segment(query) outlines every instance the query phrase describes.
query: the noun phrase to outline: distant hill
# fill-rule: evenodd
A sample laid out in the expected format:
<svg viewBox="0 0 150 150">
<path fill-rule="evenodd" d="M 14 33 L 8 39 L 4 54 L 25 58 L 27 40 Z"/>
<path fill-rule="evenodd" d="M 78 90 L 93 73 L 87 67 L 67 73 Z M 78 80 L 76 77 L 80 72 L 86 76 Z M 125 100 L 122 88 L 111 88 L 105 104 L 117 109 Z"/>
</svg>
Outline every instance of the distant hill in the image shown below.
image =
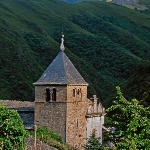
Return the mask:
<svg viewBox="0 0 150 150">
<path fill-rule="evenodd" d="M 98 0 L 101 1 L 113 3 L 119 5 L 120 5 L 133 9 L 146 10 L 150 8 L 150 1 L 148 0 Z M 61 1 L 72 4 L 77 3 L 84 1 L 95 1 L 93 0 L 61 0 Z"/>
<path fill-rule="evenodd" d="M 150 8 L 150 1 L 148 0 L 99 0 L 102 1 L 113 3 L 120 5 L 125 6 L 132 9 L 136 9 L 134 8 L 141 10 L 145 10 Z M 65 2 L 68 3 L 72 3 L 72 4 L 84 1 L 95 1 L 93 0 L 60 0 Z"/>
<path fill-rule="evenodd" d="M 150 1 L 148 0 L 111 0 L 110 2 L 120 5 L 127 6 L 125 7 L 132 8 L 136 8 L 142 10 L 149 9 L 150 7 Z"/>
<path fill-rule="evenodd" d="M 100 99 L 107 103 L 107 102 L 115 91 L 115 86 L 124 82 L 131 77 L 143 61 L 150 62 L 150 15 L 143 13 L 110 3 L 96 1 L 90 2 L 83 2 L 74 4 L 70 4 L 55 0 L 47 0 L 43 1 L 39 0 L 32 0 L 28 1 L 24 0 L 17 0 L 13 1 L 5 0 L 1 0 L 0 3 L 0 79 L 0 99 L 13 99 L 34 101 L 34 88 L 32 84 L 34 82 L 38 79 L 46 68 L 58 53 L 59 49 L 61 35 L 62 29 L 65 35 L 65 39 L 66 53 L 84 78 L 90 84 L 89 89 L 89 97 L 96 93 Z"/>
</svg>

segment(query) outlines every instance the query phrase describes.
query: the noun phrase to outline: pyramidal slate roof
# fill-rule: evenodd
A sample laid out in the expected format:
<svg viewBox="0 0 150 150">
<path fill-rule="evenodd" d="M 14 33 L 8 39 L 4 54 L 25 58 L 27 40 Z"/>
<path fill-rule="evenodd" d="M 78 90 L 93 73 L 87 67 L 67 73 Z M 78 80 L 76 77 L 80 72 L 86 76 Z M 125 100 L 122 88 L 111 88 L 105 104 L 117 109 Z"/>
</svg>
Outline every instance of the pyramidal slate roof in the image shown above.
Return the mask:
<svg viewBox="0 0 150 150">
<path fill-rule="evenodd" d="M 40 78 L 39 78 L 37 82 L 34 83 L 34 85 L 50 85 L 48 84 L 57 85 L 88 85 L 88 84 L 83 78 L 77 70 L 73 64 L 70 60 L 66 55 L 64 52 L 64 48 L 65 49 L 63 42 L 64 42 L 63 36 L 62 38 L 60 48 L 61 51 L 59 53 L 56 57 L 44 72 Z"/>
</svg>

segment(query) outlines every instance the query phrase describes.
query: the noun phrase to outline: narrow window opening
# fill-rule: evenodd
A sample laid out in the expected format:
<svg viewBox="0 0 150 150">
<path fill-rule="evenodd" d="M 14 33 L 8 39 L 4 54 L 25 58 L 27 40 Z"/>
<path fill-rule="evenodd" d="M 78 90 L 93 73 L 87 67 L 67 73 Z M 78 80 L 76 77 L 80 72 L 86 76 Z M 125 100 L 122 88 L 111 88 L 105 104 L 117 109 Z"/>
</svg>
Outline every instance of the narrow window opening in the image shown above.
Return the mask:
<svg viewBox="0 0 150 150">
<path fill-rule="evenodd" d="M 81 94 L 81 87 L 79 90 Z"/>
<path fill-rule="evenodd" d="M 56 90 L 57 89 L 53 88 L 53 93 L 52 97 L 53 101 L 56 101 Z"/>
<path fill-rule="evenodd" d="M 78 96 L 80 92 L 80 89 L 78 89 L 77 92 Z"/>
<path fill-rule="evenodd" d="M 75 97 L 75 89 L 73 89 L 73 97 Z"/>
<path fill-rule="evenodd" d="M 76 123 L 77 129 L 78 127 L 78 118 Z"/>
<path fill-rule="evenodd" d="M 46 102 L 49 102 L 50 100 L 50 89 L 48 88 L 46 88 Z"/>
</svg>

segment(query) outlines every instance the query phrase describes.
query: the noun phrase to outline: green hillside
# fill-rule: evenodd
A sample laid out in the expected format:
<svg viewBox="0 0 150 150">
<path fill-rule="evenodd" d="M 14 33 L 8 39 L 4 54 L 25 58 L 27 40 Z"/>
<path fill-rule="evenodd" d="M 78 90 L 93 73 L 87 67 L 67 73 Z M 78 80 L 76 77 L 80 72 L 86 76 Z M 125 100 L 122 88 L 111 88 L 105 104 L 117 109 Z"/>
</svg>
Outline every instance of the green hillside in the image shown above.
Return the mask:
<svg viewBox="0 0 150 150">
<path fill-rule="evenodd" d="M 89 89 L 89 97 L 93 94 L 97 94 L 101 100 L 106 102 L 112 95 L 116 85 L 120 84 L 129 79 L 141 63 L 145 60 L 149 62 L 150 60 L 150 15 L 142 13 L 109 3 L 95 1 L 91 2 L 83 2 L 75 4 L 69 4 L 55 0 L 28 0 L 16 0 L 12 1 L 6 0 L 1 0 L 0 3 L 0 70 L 0 99 L 12 99 L 33 101 L 34 97 L 34 88 L 32 84 L 34 82 L 38 79 L 46 68 L 58 53 L 59 49 L 61 35 L 62 29 L 65 35 L 65 41 L 66 53 L 84 78 L 90 84 Z"/>
<path fill-rule="evenodd" d="M 148 104 L 150 107 L 150 63 L 146 62 L 143 62 L 143 64 L 139 65 L 138 70 L 126 81 L 119 86 L 121 86 L 123 91 L 127 98 L 135 98 L 141 101 L 142 104 Z"/>
</svg>

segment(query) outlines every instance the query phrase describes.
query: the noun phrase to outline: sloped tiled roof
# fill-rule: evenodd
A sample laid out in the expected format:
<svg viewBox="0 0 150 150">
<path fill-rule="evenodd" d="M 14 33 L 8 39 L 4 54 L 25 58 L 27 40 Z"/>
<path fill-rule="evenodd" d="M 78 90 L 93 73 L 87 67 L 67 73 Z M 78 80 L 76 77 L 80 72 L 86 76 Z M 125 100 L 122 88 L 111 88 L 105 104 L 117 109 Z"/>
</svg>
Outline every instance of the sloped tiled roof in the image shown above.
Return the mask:
<svg viewBox="0 0 150 150">
<path fill-rule="evenodd" d="M 83 78 L 77 70 L 73 64 L 69 59 L 64 52 L 64 51 L 61 50 L 54 60 L 52 62 L 44 72 L 40 78 L 39 78 L 37 82 L 34 83 L 34 85 L 46 85 L 51 84 L 56 85 L 60 84 L 58 85 L 88 85 L 88 84 Z"/>
</svg>

